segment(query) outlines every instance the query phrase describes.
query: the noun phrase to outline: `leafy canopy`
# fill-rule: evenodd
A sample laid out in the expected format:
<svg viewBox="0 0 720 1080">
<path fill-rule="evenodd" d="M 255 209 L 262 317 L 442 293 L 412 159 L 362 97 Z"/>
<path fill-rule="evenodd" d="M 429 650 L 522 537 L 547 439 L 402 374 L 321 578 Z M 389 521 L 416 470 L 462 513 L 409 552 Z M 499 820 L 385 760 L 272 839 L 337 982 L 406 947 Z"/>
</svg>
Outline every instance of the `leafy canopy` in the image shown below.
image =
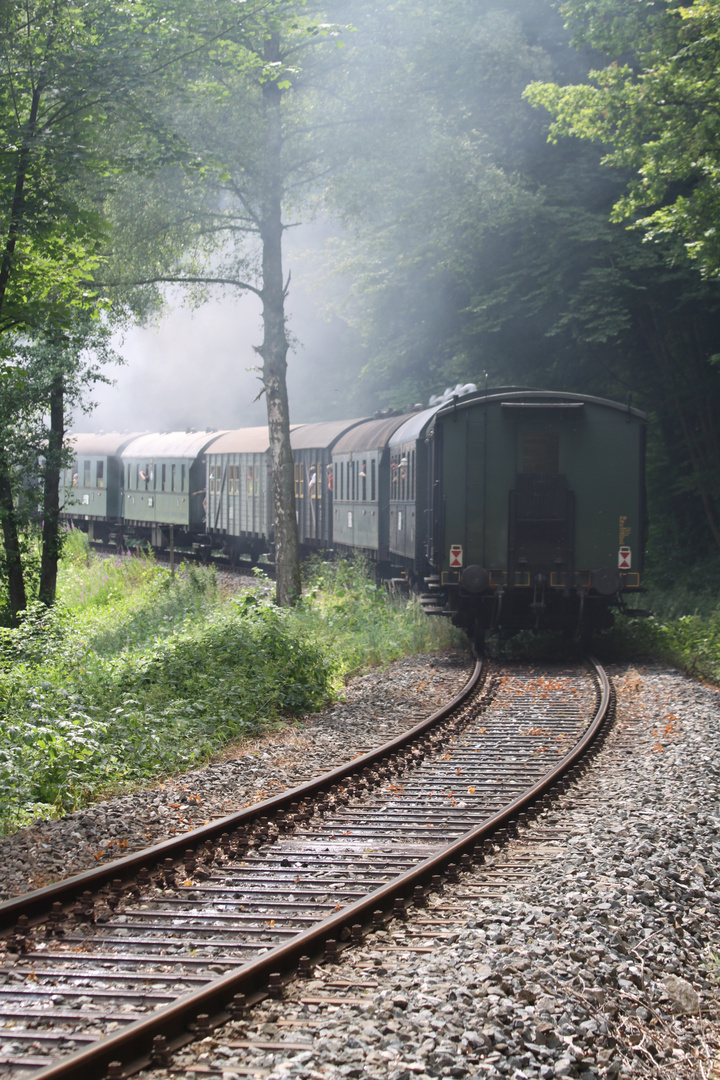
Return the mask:
<svg viewBox="0 0 720 1080">
<path fill-rule="evenodd" d="M 675 0 L 582 0 L 566 0 L 560 7 L 575 35 L 575 42 L 601 51 L 612 60 L 604 67 L 590 71 L 586 84 L 565 86 L 534 81 L 524 94 L 532 104 L 546 107 L 554 118 L 549 137 L 556 142 L 562 135 L 597 141 L 608 147 L 603 163 L 628 171 L 631 178 L 623 195 L 615 202 L 612 214 L 614 222 L 632 219 L 649 240 L 667 239 L 674 247 L 675 259 L 687 252 L 705 275 L 720 275 L 720 237 L 715 226 L 720 214 L 720 142 L 718 138 L 718 109 L 720 105 L 720 74 L 717 61 L 720 48 L 720 0 L 700 0 L 688 7 Z"/>
</svg>

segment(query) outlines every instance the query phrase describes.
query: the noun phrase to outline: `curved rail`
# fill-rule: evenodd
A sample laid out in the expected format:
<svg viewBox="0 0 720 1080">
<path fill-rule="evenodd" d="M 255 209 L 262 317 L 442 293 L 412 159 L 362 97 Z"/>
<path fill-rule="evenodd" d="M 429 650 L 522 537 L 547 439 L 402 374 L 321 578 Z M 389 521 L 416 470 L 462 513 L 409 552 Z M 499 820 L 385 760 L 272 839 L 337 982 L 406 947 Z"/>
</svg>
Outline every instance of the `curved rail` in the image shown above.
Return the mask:
<svg viewBox="0 0 720 1080">
<path fill-rule="evenodd" d="M 482 843 L 540 800 L 572 771 L 600 733 L 611 711 L 612 693 L 605 671 L 594 661 L 590 661 L 599 686 L 599 703 L 592 721 L 576 745 L 553 768 L 517 798 L 439 852 L 359 900 L 348 905 L 265 954 L 237 968 L 202 987 L 63 1060 L 33 1074 L 33 1080 L 73 1080 L 114 1075 L 136 1071 L 153 1060 L 153 1041 L 161 1036 L 163 1045 L 172 1051 L 196 1037 L 187 1033 L 199 1016 L 204 1030 L 225 1022 L 233 1013 L 231 1002 L 240 994 L 249 1004 L 266 996 L 272 975 L 275 984 L 297 968 L 302 958 L 321 956 L 330 941 L 335 953 L 341 940 L 361 940 L 362 928 L 372 922 L 377 925 L 379 910 L 385 912 L 385 920 L 392 918 L 391 906 L 421 892 L 430 881 L 465 855 L 463 866 L 474 857 L 482 862 Z M 309 785 L 191 834 L 195 840 L 211 831 L 217 836 L 231 824 L 283 805 L 311 787 L 315 793 L 377 760 L 392 747 L 397 749 L 447 716 L 447 712 L 463 702 L 481 678 L 478 664 L 468 685 L 447 709 L 438 712 L 402 737 Z M 149 857 L 147 851 L 93 873 L 70 880 L 65 891 L 74 893 L 91 878 L 106 880 L 117 873 L 119 864 L 134 868 Z M 163 853 L 188 844 L 188 835 L 159 846 Z M 48 890 L 39 891 L 49 899 Z"/>
<path fill-rule="evenodd" d="M 302 799 L 313 798 L 336 784 L 369 768 L 384 758 L 403 749 L 444 721 L 464 703 L 479 684 L 483 672 L 482 661 L 477 660 L 472 673 L 462 690 L 446 705 L 410 729 L 386 743 L 319 777 L 255 805 L 109 863 L 7 901 L 0 904 L 0 932 L 12 929 L 20 915 L 27 916 L 29 926 L 38 923 L 50 912 L 54 903 L 69 905 L 83 890 L 99 888 L 117 879 L 129 881 L 141 870 L 173 856 L 179 857 L 190 847 L 199 847 L 206 842 L 218 839 L 226 832 L 240 828 L 287 807 Z"/>
</svg>

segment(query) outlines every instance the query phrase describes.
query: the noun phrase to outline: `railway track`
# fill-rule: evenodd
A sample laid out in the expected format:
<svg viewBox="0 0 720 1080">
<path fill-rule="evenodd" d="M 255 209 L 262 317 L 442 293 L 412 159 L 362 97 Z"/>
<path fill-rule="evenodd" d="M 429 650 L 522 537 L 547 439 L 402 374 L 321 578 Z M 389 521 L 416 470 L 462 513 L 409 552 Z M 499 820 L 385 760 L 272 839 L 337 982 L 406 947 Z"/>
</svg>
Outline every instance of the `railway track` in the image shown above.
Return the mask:
<svg viewBox="0 0 720 1080">
<path fill-rule="evenodd" d="M 485 844 L 501 842 L 520 817 L 541 806 L 557 784 L 566 784 L 609 716 L 612 695 L 605 673 L 593 662 L 586 671 L 556 668 L 544 673 L 525 668 L 484 671 L 479 663 L 463 692 L 451 704 L 395 741 L 291 792 L 117 862 L 0 905 L 0 924 L 5 952 L 0 971 L 0 1076 L 42 1079 L 121 1076 L 153 1061 L 162 1065 L 170 1052 L 268 996 L 281 996 L 283 980 L 305 973 L 394 918 L 407 919 L 409 904 L 421 909 L 428 891 L 482 863 Z"/>
</svg>

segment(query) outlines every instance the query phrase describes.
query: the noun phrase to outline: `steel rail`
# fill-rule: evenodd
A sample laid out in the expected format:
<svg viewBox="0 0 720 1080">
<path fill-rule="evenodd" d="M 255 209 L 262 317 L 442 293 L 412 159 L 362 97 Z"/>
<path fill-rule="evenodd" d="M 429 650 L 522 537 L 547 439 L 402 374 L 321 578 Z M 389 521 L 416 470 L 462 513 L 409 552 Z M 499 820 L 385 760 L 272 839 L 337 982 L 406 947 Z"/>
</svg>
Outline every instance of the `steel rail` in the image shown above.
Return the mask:
<svg viewBox="0 0 720 1080">
<path fill-rule="evenodd" d="M 199 990 L 191 992 L 144 1018 L 57 1063 L 33 1073 L 32 1080 L 99 1080 L 107 1075 L 110 1064 L 114 1076 L 126 1075 L 147 1066 L 152 1060 L 154 1038 L 163 1035 L 170 1051 L 192 1042 L 191 1027 L 203 1015 L 207 1029 L 225 1023 L 233 1015 L 228 1006 L 236 995 L 243 994 L 250 1004 L 267 996 L 270 976 L 279 973 L 286 977 L 296 969 L 302 956 L 319 957 L 330 940 L 341 950 L 340 942 L 349 938 L 352 926 L 368 924 L 376 911 L 386 912 L 385 921 L 393 917 L 388 908 L 397 900 L 412 896 L 416 887 L 426 885 L 440 873 L 539 801 L 573 770 L 599 736 L 611 712 L 613 696 L 607 675 L 595 659 L 588 658 L 600 688 L 600 701 L 593 720 L 575 746 L 542 778 L 496 813 L 436 854 L 359 900 L 352 903 L 260 957 L 222 976 Z M 331 777 L 344 770 L 335 770 Z"/>
<path fill-rule="evenodd" d="M 218 839 L 224 833 L 252 823 L 263 816 L 268 816 L 303 799 L 311 798 L 347 778 L 360 773 L 366 768 L 413 743 L 417 738 L 446 720 L 470 695 L 484 676 L 482 661 L 477 660 L 472 673 L 460 692 L 447 704 L 405 732 L 384 744 L 321 776 L 262 802 L 116 860 L 7 901 L 0 904 L 0 933 L 12 930 L 21 914 L 27 916 L 29 926 L 36 925 L 50 912 L 53 903 L 59 902 L 67 908 L 83 890 L 98 889 L 116 879 L 131 881 L 138 871 L 173 856 L 180 857 L 189 847 L 198 848 L 208 840 Z"/>
</svg>

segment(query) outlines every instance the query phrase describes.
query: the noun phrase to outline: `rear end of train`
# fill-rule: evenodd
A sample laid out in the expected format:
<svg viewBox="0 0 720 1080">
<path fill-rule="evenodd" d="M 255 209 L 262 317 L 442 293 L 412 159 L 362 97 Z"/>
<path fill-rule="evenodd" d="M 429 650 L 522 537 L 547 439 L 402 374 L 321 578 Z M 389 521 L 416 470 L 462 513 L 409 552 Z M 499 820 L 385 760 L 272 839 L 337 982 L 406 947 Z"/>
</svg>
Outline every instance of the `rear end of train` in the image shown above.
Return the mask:
<svg viewBox="0 0 720 1080">
<path fill-rule="evenodd" d="M 434 490 L 431 539 L 436 575 L 433 585 L 443 594 L 455 624 L 464 627 L 479 645 L 489 630 L 555 629 L 589 640 L 593 632 L 612 625 L 614 609 L 623 609 L 640 588 L 645 536 L 644 468 L 646 416 L 628 405 L 586 395 L 537 391 L 491 389 L 451 403 L 437 412 L 434 430 Z"/>
</svg>

